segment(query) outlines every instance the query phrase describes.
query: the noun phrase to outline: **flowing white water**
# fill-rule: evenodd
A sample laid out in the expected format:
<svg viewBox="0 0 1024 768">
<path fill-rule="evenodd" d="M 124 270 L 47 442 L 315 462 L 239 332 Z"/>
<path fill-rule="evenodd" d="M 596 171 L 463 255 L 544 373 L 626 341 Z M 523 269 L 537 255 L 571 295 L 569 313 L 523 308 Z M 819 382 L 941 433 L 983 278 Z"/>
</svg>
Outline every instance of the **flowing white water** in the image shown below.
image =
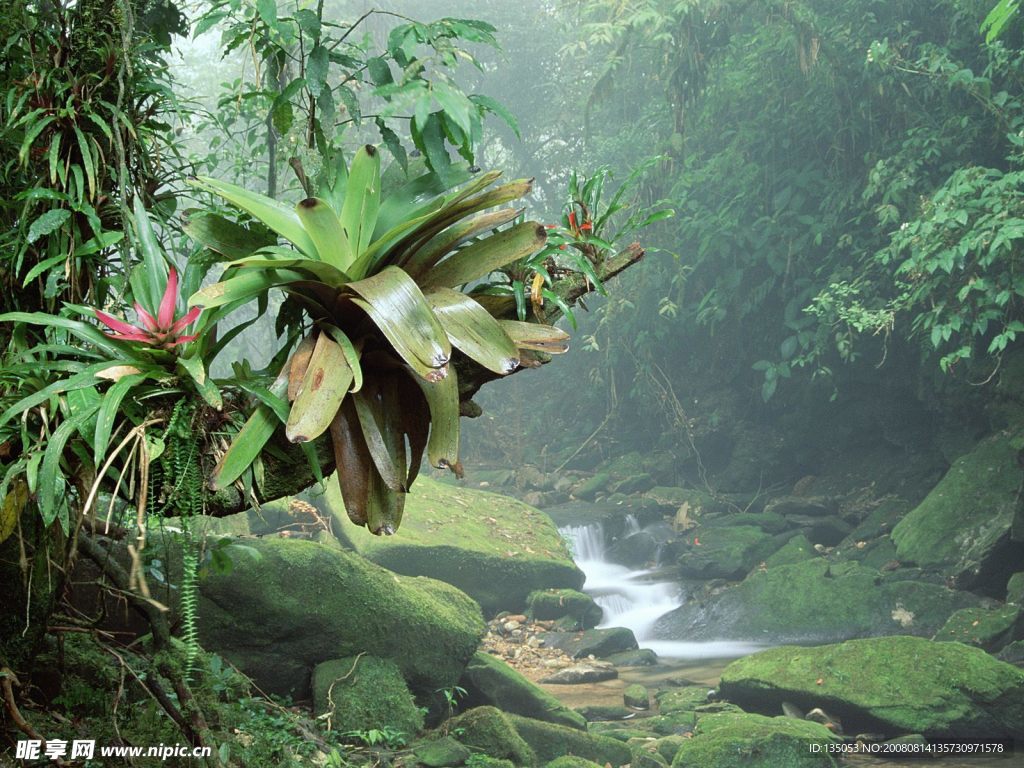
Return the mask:
<svg viewBox="0 0 1024 768">
<path fill-rule="evenodd" d="M 627 627 L 633 631 L 641 647 L 653 649 L 660 657 L 688 659 L 740 657 L 765 647 L 757 644 L 729 641 L 693 642 L 660 640 L 653 637 L 653 628 L 658 618 L 683 604 L 685 596 L 677 583 L 657 579 L 655 570 L 635 570 L 607 561 L 604 531 L 600 523 L 581 526 L 566 526 L 559 531 L 568 542 L 577 565 L 585 575 L 584 591 L 591 595 L 604 612 L 600 627 Z M 640 527 L 634 515 L 627 515 L 625 536 L 638 532 Z"/>
</svg>

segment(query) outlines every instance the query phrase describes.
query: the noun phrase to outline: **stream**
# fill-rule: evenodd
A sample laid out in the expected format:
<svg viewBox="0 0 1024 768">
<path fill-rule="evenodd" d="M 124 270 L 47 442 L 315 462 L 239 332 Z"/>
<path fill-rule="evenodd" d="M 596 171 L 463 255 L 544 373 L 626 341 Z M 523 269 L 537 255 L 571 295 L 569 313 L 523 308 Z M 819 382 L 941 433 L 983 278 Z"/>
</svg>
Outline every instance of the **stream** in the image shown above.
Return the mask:
<svg viewBox="0 0 1024 768">
<path fill-rule="evenodd" d="M 717 687 L 721 673 L 730 661 L 768 647 L 754 643 L 723 640 L 696 642 L 657 639 L 652 636 L 654 625 L 659 617 L 683 604 L 685 595 L 680 583 L 667 579 L 665 569 L 634 569 L 608 561 L 607 539 L 601 522 L 582 525 L 565 525 L 558 530 L 566 541 L 577 565 L 585 575 L 584 589 L 605 612 L 599 627 L 626 627 L 632 630 L 640 647 L 653 650 L 659 657 L 659 664 L 653 667 L 629 667 L 620 669 L 620 678 L 600 683 L 575 686 L 544 686 L 568 706 L 577 707 L 589 704 L 622 705 L 622 691 L 630 684 L 639 683 L 652 690 L 681 678 L 713 688 Z M 916 768 L 924 764 L 944 768 L 1006 768 L 1024 765 L 1024 754 L 999 758 L 950 758 L 906 760 L 887 760 L 864 756 L 846 759 L 843 765 L 897 768 Z M 623 536 L 638 532 L 642 529 L 635 516 L 627 514 Z"/>
</svg>

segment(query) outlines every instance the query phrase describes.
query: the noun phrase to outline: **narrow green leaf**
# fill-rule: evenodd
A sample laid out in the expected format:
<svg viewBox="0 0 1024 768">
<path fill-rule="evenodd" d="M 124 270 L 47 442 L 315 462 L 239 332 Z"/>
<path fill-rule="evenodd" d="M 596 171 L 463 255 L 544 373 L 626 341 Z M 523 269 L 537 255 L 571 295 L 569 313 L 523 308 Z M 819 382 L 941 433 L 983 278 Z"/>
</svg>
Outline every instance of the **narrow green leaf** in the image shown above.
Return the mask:
<svg viewBox="0 0 1024 768">
<path fill-rule="evenodd" d="M 563 331 L 553 326 L 512 320 L 498 320 L 500 325 L 513 341 L 519 349 L 526 349 L 554 354 L 560 354 L 568 351 L 569 336 Z"/>
<path fill-rule="evenodd" d="M 165 256 L 156 238 L 147 212 L 144 207 L 141 197 L 137 194 L 133 202 L 134 223 L 143 260 L 132 272 L 141 271 L 136 282 L 145 285 L 145 294 L 136 295 L 136 299 L 153 315 L 157 314 L 167 283 L 169 270 Z"/>
<path fill-rule="evenodd" d="M 19 163 L 23 165 L 26 163 L 29 153 L 35 140 L 55 119 L 53 116 L 47 116 L 33 125 L 26 133 L 19 151 Z"/>
<path fill-rule="evenodd" d="M 525 257 L 541 249 L 546 241 L 546 231 L 542 225 L 536 222 L 525 222 L 461 249 L 426 273 L 421 280 L 425 288 L 442 287 L 454 287 L 472 282 L 515 260 Z"/>
<path fill-rule="evenodd" d="M 340 219 L 341 226 L 347 235 L 350 248 L 348 260 L 342 268 L 346 269 L 369 245 L 379 212 L 381 186 L 380 181 L 380 156 L 378 150 L 371 145 L 365 145 L 355 154 L 350 167 L 345 200 Z"/>
<path fill-rule="evenodd" d="M 223 489 L 235 481 L 252 463 L 272 436 L 280 423 L 280 419 L 268 405 L 261 403 L 253 412 L 233 440 L 227 451 L 215 467 L 210 483 L 214 490 Z M 287 387 L 287 375 L 282 371 L 270 388 L 270 394 L 277 397 L 282 397 Z"/>
<path fill-rule="evenodd" d="M 469 357 L 484 367 L 501 375 L 510 373 L 519 366 L 519 354 L 515 344 L 495 318 L 477 302 L 468 295 L 446 288 L 439 288 L 425 296 L 452 344 Z"/>
<path fill-rule="evenodd" d="M 245 270 L 227 279 L 204 288 L 192 295 L 189 300 L 189 306 L 198 306 L 209 309 L 239 300 L 250 299 L 274 287 L 304 279 L 304 275 L 300 272 L 288 269 L 274 268 L 275 269 Z"/>
<path fill-rule="evenodd" d="M 57 517 L 58 507 L 56 500 L 58 485 L 58 476 L 65 446 L 73 434 L 85 428 L 100 407 L 98 403 L 74 414 L 61 424 L 49 437 L 39 474 L 37 495 L 40 512 L 45 526 L 49 526 Z M 69 526 L 62 516 L 61 521 L 64 532 L 68 532 Z"/>
<path fill-rule="evenodd" d="M 97 467 L 101 466 L 105 459 L 110 436 L 116 419 L 120 413 L 120 407 L 124 398 L 131 389 L 144 381 L 148 375 L 141 374 L 130 374 L 119 379 L 104 394 L 97 418 L 93 439 L 94 453 L 94 462 Z"/>
</svg>

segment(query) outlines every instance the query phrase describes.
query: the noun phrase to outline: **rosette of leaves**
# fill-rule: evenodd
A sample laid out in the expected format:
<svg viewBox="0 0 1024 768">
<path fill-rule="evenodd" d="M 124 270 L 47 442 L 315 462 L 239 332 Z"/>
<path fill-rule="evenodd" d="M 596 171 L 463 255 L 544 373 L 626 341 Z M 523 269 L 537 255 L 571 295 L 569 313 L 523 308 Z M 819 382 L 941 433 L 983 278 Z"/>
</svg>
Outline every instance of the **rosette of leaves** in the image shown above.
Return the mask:
<svg viewBox="0 0 1024 768">
<path fill-rule="evenodd" d="M 445 181 L 431 172 L 400 184 L 382 177 L 379 153 L 370 145 L 360 148 L 347 168 L 342 160 L 330 163 L 319 179 L 317 194 L 291 207 L 228 183 L 203 178 L 194 182 L 249 213 L 292 245 L 263 247 L 229 261 L 222 280 L 192 295 L 190 304 L 210 308 L 263 296 L 272 288 L 284 289 L 304 310 L 313 324 L 218 464 L 212 482 L 216 488 L 233 483 L 258 456 L 281 420 L 288 440 L 303 444 L 330 432 L 345 507 L 351 520 L 377 534 L 392 534 L 400 524 L 406 494 L 417 475 L 424 453 L 433 466 L 457 470 L 459 463 L 459 386 L 452 360 L 453 348 L 497 375 L 511 373 L 520 363 L 520 349 L 565 352 L 567 335 L 553 327 L 498 319 L 472 295 L 472 286 L 492 272 L 545 246 L 545 227 L 531 220 L 502 229 L 520 216 L 520 208 L 496 208 L 527 195 L 532 182 L 521 180 L 495 186 L 500 173 L 447 172 Z M 209 249 L 227 255 L 243 240 L 236 225 L 208 214 L 191 220 L 189 232 Z M 445 188 L 454 180 L 461 188 Z"/>
</svg>

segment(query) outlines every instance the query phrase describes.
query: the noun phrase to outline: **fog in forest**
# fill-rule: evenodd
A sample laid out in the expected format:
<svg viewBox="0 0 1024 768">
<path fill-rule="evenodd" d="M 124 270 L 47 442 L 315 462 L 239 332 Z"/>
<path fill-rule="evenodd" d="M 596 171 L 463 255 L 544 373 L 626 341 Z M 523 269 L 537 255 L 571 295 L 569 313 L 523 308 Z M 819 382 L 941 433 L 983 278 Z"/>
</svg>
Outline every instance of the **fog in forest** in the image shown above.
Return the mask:
<svg viewBox="0 0 1024 768">
<path fill-rule="evenodd" d="M 927 754 L 944 766 L 997 764 L 1024 736 L 1024 350 L 1024 28 L 1013 0 L 627 0 L 348 2 L 341 0 L 18 0 L 3 23 L 3 227 L 0 410 L 0 579 L 14 586 L 0 598 L 0 682 L 17 677 L 0 698 L 0 766 L 30 756 L 24 740 L 72 739 L 67 712 L 80 705 L 97 744 L 212 746 L 205 758 L 175 754 L 165 764 L 383 766 L 733 766 L 874 765 Z"/>
</svg>

